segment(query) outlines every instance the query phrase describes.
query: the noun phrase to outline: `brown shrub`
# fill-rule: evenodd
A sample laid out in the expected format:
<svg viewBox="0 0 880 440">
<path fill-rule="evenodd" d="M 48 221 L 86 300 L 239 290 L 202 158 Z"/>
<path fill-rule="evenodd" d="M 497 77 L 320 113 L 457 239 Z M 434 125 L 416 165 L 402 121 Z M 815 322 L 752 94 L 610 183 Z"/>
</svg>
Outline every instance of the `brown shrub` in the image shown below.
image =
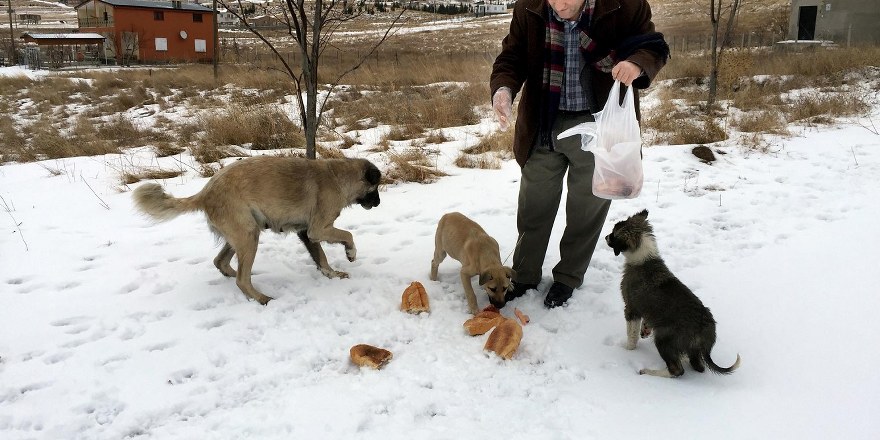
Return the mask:
<svg viewBox="0 0 880 440">
<path fill-rule="evenodd" d="M 35 81 L 24 75 L 14 75 L 12 76 L 0 76 L 0 95 L 5 96 L 14 96 L 27 91 L 31 89 Z"/>
<path fill-rule="evenodd" d="M 744 132 L 782 134 L 787 134 L 787 124 L 784 116 L 780 111 L 774 110 L 767 110 L 762 111 L 746 113 L 739 117 L 732 120 L 731 125 Z"/>
<path fill-rule="evenodd" d="M 448 175 L 432 166 L 427 150 L 421 149 L 409 149 L 402 152 L 387 151 L 386 155 L 391 163 L 391 167 L 383 174 L 383 181 L 387 183 L 398 182 L 431 183 L 435 182 L 440 177 Z"/>
<path fill-rule="evenodd" d="M 791 122 L 804 120 L 817 123 L 828 123 L 833 122 L 831 118 L 861 114 L 867 111 L 871 106 L 860 95 L 854 92 L 835 94 L 823 94 L 817 93 L 806 95 L 802 95 L 792 100 L 786 114 L 787 119 Z"/>
<path fill-rule="evenodd" d="M 451 141 L 451 139 L 447 136 L 440 130 L 433 130 L 428 133 L 426 139 L 425 137 L 425 142 L 429 144 L 437 144 Z"/>
<path fill-rule="evenodd" d="M 118 114 L 109 121 L 98 127 L 95 135 L 100 139 L 111 142 L 117 149 L 143 146 L 163 142 L 171 141 L 171 136 L 165 132 L 161 132 L 150 128 L 141 128 L 135 125 L 132 121 L 121 114 Z M 90 130 L 84 124 L 83 130 Z M 88 121 L 86 124 L 91 125 Z"/>
<path fill-rule="evenodd" d="M 35 158 L 34 154 L 28 147 L 26 138 L 20 133 L 13 122 L 10 118 L 0 118 L 0 138 L 3 138 L 0 142 L 0 163 L 11 161 L 26 162 L 33 161 Z"/>
<path fill-rule="evenodd" d="M 468 154 L 481 154 L 491 152 L 497 153 L 503 157 L 512 157 L 512 149 L 514 137 L 514 130 L 511 129 L 507 130 L 494 132 L 482 138 L 476 145 L 463 149 L 462 152 Z"/>
<path fill-rule="evenodd" d="M 420 125 L 411 124 L 410 125 L 394 126 L 386 133 L 383 139 L 387 140 L 396 141 L 412 140 L 421 137 L 424 130 Z"/>
<path fill-rule="evenodd" d="M 485 155 L 471 155 L 464 153 L 462 153 L 455 159 L 454 164 L 460 168 L 483 169 L 500 169 L 501 163 L 497 156 Z"/>
<path fill-rule="evenodd" d="M 205 165 L 218 162 L 222 159 L 229 157 L 236 157 L 241 156 L 241 152 L 234 148 L 226 145 L 219 145 L 208 143 L 204 141 L 200 141 L 190 148 L 191 153 L 196 161 L 201 164 Z M 202 175 L 205 176 L 205 170 L 203 170 Z"/>
<path fill-rule="evenodd" d="M 686 121 L 682 120 L 676 128 L 669 136 L 669 143 L 674 145 L 687 144 L 708 144 L 728 139 L 726 131 L 719 125 L 716 119 L 709 117 L 705 117 L 698 121 L 688 120 Z"/>
<path fill-rule="evenodd" d="M 156 157 L 164 157 L 176 155 L 182 153 L 186 149 L 176 145 L 174 145 L 169 142 L 159 142 L 152 146 Z"/>
<path fill-rule="evenodd" d="M 202 116 L 199 123 L 205 130 L 202 142 L 219 146 L 226 145 L 234 145 L 247 146 L 252 149 L 259 150 L 287 148 L 302 148 L 305 144 L 305 139 L 301 130 L 277 106 L 250 107 L 234 105 L 230 105 L 222 113 Z"/>
<path fill-rule="evenodd" d="M 346 157 L 339 148 L 330 148 L 319 145 L 316 145 L 316 152 L 318 157 L 326 159 L 342 158 Z"/>
</svg>

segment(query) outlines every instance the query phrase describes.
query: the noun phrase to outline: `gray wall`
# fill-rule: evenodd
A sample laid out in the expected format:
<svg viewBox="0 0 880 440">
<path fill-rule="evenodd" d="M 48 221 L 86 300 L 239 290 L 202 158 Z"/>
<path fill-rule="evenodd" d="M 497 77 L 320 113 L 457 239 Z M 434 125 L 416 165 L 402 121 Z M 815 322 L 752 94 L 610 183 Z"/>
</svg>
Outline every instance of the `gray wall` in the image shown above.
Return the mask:
<svg viewBox="0 0 880 440">
<path fill-rule="evenodd" d="M 817 6 L 818 10 L 816 15 L 814 40 L 831 40 L 840 45 L 845 45 L 849 42 L 853 44 L 862 44 L 867 43 L 880 44 L 880 0 L 792 0 L 788 38 L 792 40 L 798 39 L 798 27 L 800 11 L 802 6 Z"/>
</svg>

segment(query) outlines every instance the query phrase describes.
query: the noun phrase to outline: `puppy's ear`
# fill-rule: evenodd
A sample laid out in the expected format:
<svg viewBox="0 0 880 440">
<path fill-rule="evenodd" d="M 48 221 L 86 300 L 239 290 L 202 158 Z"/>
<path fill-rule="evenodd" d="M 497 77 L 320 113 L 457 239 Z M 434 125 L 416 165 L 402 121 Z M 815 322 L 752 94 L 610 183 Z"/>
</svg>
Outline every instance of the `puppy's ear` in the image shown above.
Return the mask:
<svg viewBox="0 0 880 440">
<path fill-rule="evenodd" d="M 505 268 L 507 276 L 508 279 L 511 280 L 516 277 L 516 273 L 512 268 L 506 267 Z"/>
<path fill-rule="evenodd" d="M 647 209 L 643 209 L 642 211 L 636 214 L 637 217 L 641 217 L 645 219 L 648 217 L 648 211 Z"/>
<path fill-rule="evenodd" d="M 484 271 L 486 272 L 481 273 L 478 281 L 479 285 L 484 285 L 493 279 L 491 275 L 488 271 Z"/>
<path fill-rule="evenodd" d="M 365 172 L 365 180 L 371 185 L 378 185 L 381 179 L 381 172 L 376 166 L 371 163 L 368 163 Z"/>
</svg>

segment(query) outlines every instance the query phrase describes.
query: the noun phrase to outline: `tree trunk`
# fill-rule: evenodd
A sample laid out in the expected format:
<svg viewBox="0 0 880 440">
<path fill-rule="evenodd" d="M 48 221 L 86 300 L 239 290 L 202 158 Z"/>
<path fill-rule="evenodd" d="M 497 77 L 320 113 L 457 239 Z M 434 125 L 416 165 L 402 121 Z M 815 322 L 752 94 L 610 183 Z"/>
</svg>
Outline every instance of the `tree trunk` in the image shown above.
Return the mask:
<svg viewBox="0 0 880 440">
<path fill-rule="evenodd" d="M 717 93 L 718 63 L 718 27 L 722 0 L 718 0 L 717 8 L 714 0 L 710 1 L 710 13 L 712 29 L 710 45 L 709 49 L 711 53 L 710 66 L 710 71 L 708 84 L 709 92 L 707 100 L 707 111 L 711 111 L 716 99 Z"/>
</svg>

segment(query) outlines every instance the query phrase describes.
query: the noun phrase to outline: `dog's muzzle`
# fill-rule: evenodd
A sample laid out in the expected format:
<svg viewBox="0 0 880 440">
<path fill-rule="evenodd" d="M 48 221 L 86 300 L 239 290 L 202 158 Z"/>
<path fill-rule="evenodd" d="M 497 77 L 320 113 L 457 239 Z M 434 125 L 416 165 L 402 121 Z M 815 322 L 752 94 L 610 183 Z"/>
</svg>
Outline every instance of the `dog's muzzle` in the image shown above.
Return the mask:
<svg viewBox="0 0 880 440">
<path fill-rule="evenodd" d="M 368 210 L 379 205 L 380 203 L 380 197 L 377 189 L 369 193 L 368 193 L 361 198 L 356 201 L 364 208 Z"/>
<path fill-rule="evenodd" d="M 605 240 L 608 246 L 612 248 L 616 257 L 621 253 L 621 251 L 625 250 L 625 245 L 614 237 L 613 233 L 606 236 Z"/>
</svg>

